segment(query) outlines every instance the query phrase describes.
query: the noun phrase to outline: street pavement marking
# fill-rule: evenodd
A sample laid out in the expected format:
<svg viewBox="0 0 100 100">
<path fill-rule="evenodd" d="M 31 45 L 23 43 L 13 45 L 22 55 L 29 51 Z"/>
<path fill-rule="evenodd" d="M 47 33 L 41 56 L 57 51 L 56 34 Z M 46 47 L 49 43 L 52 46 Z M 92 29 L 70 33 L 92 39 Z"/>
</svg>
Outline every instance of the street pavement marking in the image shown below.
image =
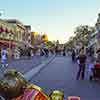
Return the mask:
<svg viewBox="0 0 100 100">
<path fill-rule="evenodd" d="M 32 69 L 28 72 L 24 74 L 25 79 L 28 81 L 30 81 L 34 75 L 36 75 L 39 71 L 53 60 L 55 56 L 54 56 L 48 60 L 44 61 L 39 65 L 36 67 Z"/>
</svg>

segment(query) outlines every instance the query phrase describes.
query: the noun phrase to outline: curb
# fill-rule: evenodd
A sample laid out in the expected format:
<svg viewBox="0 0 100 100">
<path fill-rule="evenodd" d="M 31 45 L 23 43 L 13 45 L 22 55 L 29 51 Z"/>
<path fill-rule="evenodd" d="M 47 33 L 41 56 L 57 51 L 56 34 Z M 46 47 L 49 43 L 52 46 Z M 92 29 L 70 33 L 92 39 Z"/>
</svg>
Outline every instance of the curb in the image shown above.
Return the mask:
<svg viewBox="0 0 100 100">
<path fill-rule="evenodd" d="M 40 62 L 42 63 L 40 64 L 36 67 L 25 73 L 24 76 L 27 81 L 29 81 L 37 74 L 45 67 L 46 67 L 46 64 L 47 66 L 50 62 L 51 64 L 51 61 L 56 57 L 54 56 L 52 57 L 48 60 Z"/>
</svg>

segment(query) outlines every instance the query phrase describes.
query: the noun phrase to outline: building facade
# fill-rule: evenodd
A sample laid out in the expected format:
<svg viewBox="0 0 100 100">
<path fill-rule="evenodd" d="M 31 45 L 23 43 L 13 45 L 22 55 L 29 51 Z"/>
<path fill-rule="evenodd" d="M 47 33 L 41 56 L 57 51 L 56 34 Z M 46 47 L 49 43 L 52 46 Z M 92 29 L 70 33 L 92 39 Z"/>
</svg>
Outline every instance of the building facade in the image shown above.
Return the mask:
<svg viewBox="0 0 100 100">
<path fill-rule="evenodd" d="M 14 19 L 10 19 L 12 20 L 6 20 L 10 25 L 15 26 L 15 31 L 16 35 L 15 33 L 16 41 L 18 42 L 22 42 L 22 44 L 25 40 L 25 35 L 26 29 L 23 24 L 19 21 Z"/>
<path fill-rule="evenodd" d="M 11 57 L 12 55 L 17 58 L 18 56 L 19 58 L 20 53 L 19 52 L 19 48 L 23 48 L 24 50 L 25 45 L 29 45 L 25 43 L 26 39 L 27 35 L 26 37 L 27 33 L 28 32 L 29 32 L 24 25 L 25 24 L 23 24 L 19 21 L 14 19 L 13 21 L 13 19 L 9 20 L 4 20 L 0 19 L 0 50 L 1 52 L 2 48 L 7 48 L 8 52 L 9 51 L 8 55 L 9 53 Z M 29 42 L 32 40 L 27 40 Z"/>
<path fill-rule="evenodd" d="M 95 27 L 95 31 L 90 34 L 89 37 L 89 42 L 88 47 L 91 49 L 89 50 L 93 50 L 95 55 L 96 55 L 96 52 L 99 47 L 100 49 L 100 14 L 98 14 L 98 18 L 96 23 L 94 27 Z"/>
<path fill-rule="evenodd" d="M 97 35 L 97 40 L 98 48 L 100 48 L 100 14 L 99 12 L 98 17 L 95 27 L 96 25 Z"/>
<path fill-rule="evenodd" d="M 5 21 L 4 20 L 0 20 L 0 45 L 1 47 L 5 47 L 9 48 L 7 47 L 11 48 L 16 46 L 16 41 L 17 39 L 15 34 L 16 34 L 15 30 L 15 26 L 11 25 Z"/>
<path fill-rule="evenodd" d="M 32 48 L 32 39 L 31 26 L 29 25 L 25 25 L 26 30 L 25 35 L 25 40 L 29 47 L 31 46 Z"/>
<path fill-rule="evenodd" d="M 10 59 L 13 55 L 13 53 L 12 53 L 17 44 L 16 41 L 17 41 L 16 34 L 16 27 L 8 23 L 7 21 L 0 19 L 0 54 L 3 48 L 7 48 L 9 56 L 8 54 L 8 56 Z"/>
</svg>

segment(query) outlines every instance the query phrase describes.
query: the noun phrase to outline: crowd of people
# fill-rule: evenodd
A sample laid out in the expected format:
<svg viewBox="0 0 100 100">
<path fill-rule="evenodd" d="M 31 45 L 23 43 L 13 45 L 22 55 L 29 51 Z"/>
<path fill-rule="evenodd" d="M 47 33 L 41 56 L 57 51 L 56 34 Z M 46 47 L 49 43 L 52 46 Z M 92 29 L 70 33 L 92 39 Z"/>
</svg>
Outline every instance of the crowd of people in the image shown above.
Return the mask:
<svg viewBox="0 0 100 100">
<path fill-rule="evenodd" d="M 19 55 L 18 59 L 22 59 L 25 58 L 29 59 L 36 55 L 41 56 L 49 57 L 49 55 L 58 55 L 62 56 L 60 55 L 66 56 L 66 49 L 64 46 L 63 49 L 59 49 L 57 45 L 56 47 L 52 47 L 48 48 L 47 47 L 43 48 L 33 48 L 35 49 L 29 48 L 22 48 L 24 49 L 20 48 L 18 49 L 19 51 L 18 55 Z M 8 66 L 9 58 L 9 53 L 7 49 L 8 48 L 3 48 L 1 52 L 1 56 L 0 54 L 1 58 L 0 56 L 1 60 L 1 63 L 2 67 L 7 67 Z M 15 59 L 13 54 L 12 56 L 11 59 L 12 57 L 11 61 L 13 61 L 13 59 Z M 12 53 L 14 54 L 14 52 Z M 16 58 L 17 60 L 17 57 Z"/>
<path fill-rule="evenodd" d="M 97 63 L 100 69 L 100 50 L 99 48 L 96 53 L 97 55 L 96 59 L 93 55 L 94 54 L 89 53 L 92 55 L 88 55 L 84 47 L 83 47 L 78 51 L 80 52 L 76 53 L 75 49 L 72 49 L 72 56 L 71 54 L 72 58 L 72 62 L 75 62 L 73 63 L 77 62 L 78 66 L 79 66 L 76 78 L 77 80 L 82 79 L 83 80 L 85 76 L 85 73 L 86 67 L 88 67 L 89 78 L 90 77 L 91 79 L 91 74 L 93 77 L 95 72 L 95 76 L 99 77 L 100 79 L 100 70 L 99 68 L 98 70 L 98 74 L 96 70 L 96 67 Z M 87 61 L 89 61 L 88 64 L 87 63 Z M 85 65 L 89 65 L 87 66 Z"/>
<path fill-rule="evenodd" d="M 61 49 L 60 50 L 57 46 L 53 48 L 42 48 L 41 51 L 41 55 L 45 55 L 47 58 L 49 55 L 50 54 L 54 55 L 58 55 L 62 56 L 60 55 L 66 56 L 66 48 L 64 47 Z"/>
</svg>

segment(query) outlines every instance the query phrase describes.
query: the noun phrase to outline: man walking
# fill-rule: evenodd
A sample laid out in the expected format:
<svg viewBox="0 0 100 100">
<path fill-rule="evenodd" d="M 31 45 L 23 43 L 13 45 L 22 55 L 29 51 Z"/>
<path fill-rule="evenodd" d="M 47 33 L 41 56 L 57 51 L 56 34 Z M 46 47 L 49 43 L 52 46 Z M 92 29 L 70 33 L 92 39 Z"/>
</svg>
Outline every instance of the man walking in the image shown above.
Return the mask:
<svg viewBox="0 0 100 100">
<path fill-rule="evenodd" d="M 85 66 L 86 62 L 86 55 L 84 54 L 84 50 L 81 50 L 80 53 L 79 58 L 78 56 L 79 62 L 79 68 L 76 79 L 78 80 L 80 77 L 81 75 L 81 78 L 83 81 L 85 72 L 85 68 L 86 64 Z"/>
</svg>

